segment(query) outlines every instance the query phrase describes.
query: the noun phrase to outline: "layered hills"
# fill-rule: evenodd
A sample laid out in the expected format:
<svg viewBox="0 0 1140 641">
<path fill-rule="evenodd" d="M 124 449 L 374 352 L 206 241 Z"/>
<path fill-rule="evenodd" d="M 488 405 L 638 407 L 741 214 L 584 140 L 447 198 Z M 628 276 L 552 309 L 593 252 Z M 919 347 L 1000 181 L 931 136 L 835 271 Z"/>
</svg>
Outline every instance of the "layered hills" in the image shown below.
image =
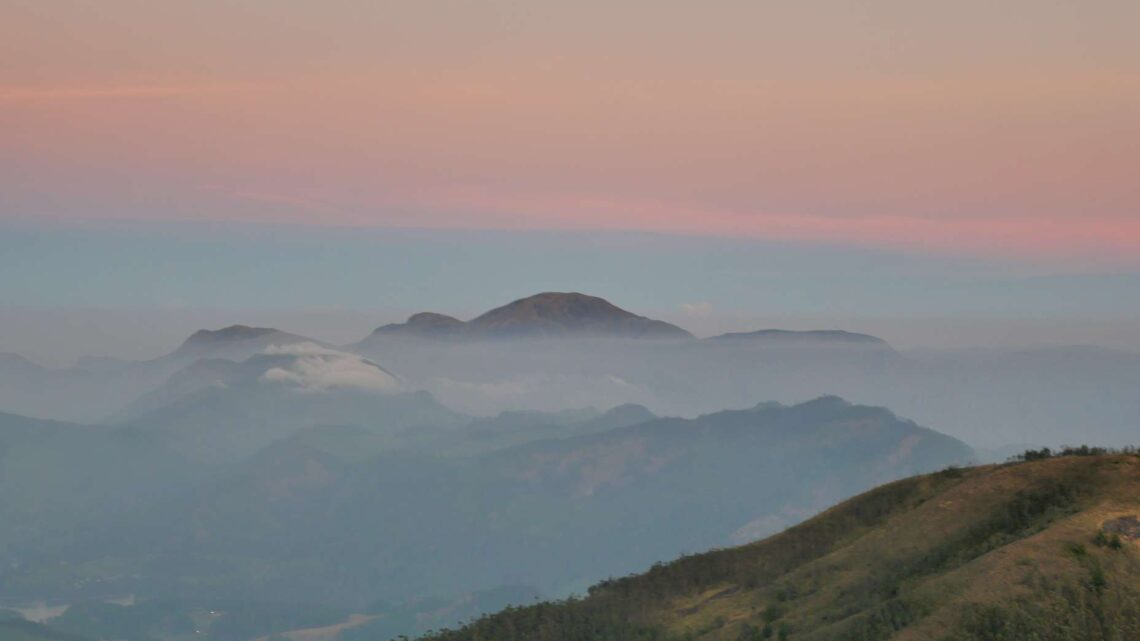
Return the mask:
<svg viewBox="0 0 1140 641">
<path fill-rule="evenodd" d="M 824 393 L 859 399 L 920 418 L 925 424 L 988 449 L 1063 444 L 1074 424 L 1088 425 L 1090 439 L 1105 445 L 1129 444 L 1140 405 L 1133 383 L 1140 374 L 1140 355 L 1128 351 L 1067 347 L 1008 350 L 895 351 L 876 337 L 838 330 L 741 332 L 698 341 L 590 295 L 549 293 L 521 299 L 466 321 L 433 313 L 416 314 L 409 322 L 382 328 L 366 339 L 339 351 L 358 353 L 401 379 L 409 390 L 425 390 L 451 409 L 485 416 L 508 410 L 641 404 L 659 413 L 690 416 L 751 403 L 760 398 L 792 403 Z M 321 342 L 267 327 L 235 326 L 196 332 L 168 354 L 144 362 L 85 357 L 73 368 L 45 368 L 18 356 L 0 356 L 0 410 L 36 417 L 85 423 L 117 422 L 143 408 L 135 403 L 168 382 L 191 380 L 180 372 L 223 365 L 195 366 L 201 360 L 245 361 L 272 347 Z M 667 334 L 678 340 L 641 340 Z M 517 340 L 468 340 L 508 336 Z"/>
<path fill-rule="evenodd" d="M 363 614 L 370 603 L 473 593 L 503 586 L 526 586 L 549 596 L 578 591 L 608 574 L 629 572 L 680 553 L 752 540 L 795 523 L 858 491 L 889 480 L 970 460 L 970 447 L 880 409 L 827 398 L 792 406 L 769 403 L 687 419 L 657 417 L 641 406 L 620 406 L 608 412 L 515 412 L 443 426 L 397 424 L 361 414 L 354 424 L 315 425 L 286 432 L 251 454 L 238 456 L 253 442 L 264 442 L 273 423 L 249 419 L 249 407 L 200 397 L 187 419 L 103 427 L 55 426 L 55 438 L 33 437 L 24 423 L 12 417 L 12 443 L 0 466 L 0 502 L 14 527 L 1 542 L 0 598 L 96 600 L 131 593 L 201 607 L 240 602 L 252 595 L 271 603 L 328 603 Z M 230 453 L 212 466 L 203 466 L 203 442 Z M 307 399 L 315 393 L 295 390 L 288 394 Z M 288 404 L 278 418 L 300 409 Z M 105 461 L 123 461 L 110 473 Z"/>
</svg>

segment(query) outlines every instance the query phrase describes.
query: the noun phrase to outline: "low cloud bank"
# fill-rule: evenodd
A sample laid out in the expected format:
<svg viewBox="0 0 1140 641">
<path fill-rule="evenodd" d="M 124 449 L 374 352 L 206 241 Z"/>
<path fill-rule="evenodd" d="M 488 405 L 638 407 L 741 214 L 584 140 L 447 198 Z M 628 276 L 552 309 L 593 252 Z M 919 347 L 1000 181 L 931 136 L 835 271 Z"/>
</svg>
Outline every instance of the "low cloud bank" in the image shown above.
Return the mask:
<svg viewBox="0 0 1140 641">
<path fill-rule="evenodd" d="M 399 379 L 376 364 L 358 355 L 334 350 L 312 343 L 299 343 L 287 345 L 272 345 L 263 352 L 267 355 L 294 356 L 294 360 L 288 365 L 273 367 L 260 376 L 262 381 L 290 384 L 306 391 L 324 391 L 332 389 L 350 389 L 377 392 L 396 392 L 403 388 Z"/>
</svg>

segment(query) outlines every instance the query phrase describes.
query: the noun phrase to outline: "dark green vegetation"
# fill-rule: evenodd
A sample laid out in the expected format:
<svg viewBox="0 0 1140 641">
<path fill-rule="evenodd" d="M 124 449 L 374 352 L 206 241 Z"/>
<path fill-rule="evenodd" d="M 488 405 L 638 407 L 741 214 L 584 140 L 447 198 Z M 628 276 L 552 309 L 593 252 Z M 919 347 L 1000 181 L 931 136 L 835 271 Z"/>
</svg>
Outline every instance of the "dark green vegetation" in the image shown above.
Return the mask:
<svg viewBox="0 0 1140 641">
<path fill-rule="evenodd" d="M 1081 446 L 1066 446 L 1056 450 L 1046 447 L 1036 450 L 1030 449 L 1011 457 L 1010 461 L 1029 461 L 1044 460 L 1055 457 L 1078 456 L 1102 456 L 1108 454 L 1135 454 L 1137 449 L 1132 447 L 1118 448 L 1108 448 L 1083 445 Z"/>
<path fill-rule="evenodd" d="M 942 472 L 892 483 L 847 501 L 804 523 L 756 544 L 695 555 L 652 567 L 647 573 L 599 583 L 584 598 L 510 609 L 480 619 L 459 630 L 436 634 L 432 641 L 564 641 L 825 639 L 871 641 L 890 639 L 973 641 L 1086 639 L 1128 641 L 1140 638 L 1140 543 L 1130 534 L 1140 508 L 1140 458 L 1133 454 L 1087 455 L 968 469 L 950 468 Z M 1104 530 L 1125 531 L 1115 546 Z"/>
</svg>

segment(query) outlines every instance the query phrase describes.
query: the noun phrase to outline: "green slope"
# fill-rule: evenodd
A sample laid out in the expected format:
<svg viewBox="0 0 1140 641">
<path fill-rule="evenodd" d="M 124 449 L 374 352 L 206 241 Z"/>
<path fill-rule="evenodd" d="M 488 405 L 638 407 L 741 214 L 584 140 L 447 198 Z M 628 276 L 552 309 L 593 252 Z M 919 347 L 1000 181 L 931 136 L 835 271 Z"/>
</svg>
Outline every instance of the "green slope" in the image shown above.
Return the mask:
<svg viewBox="0 0 1140 641">
<path fill-rule="evenodd" d="M 762 639 L 849 640 L 1106 640 L 1140 640 L 1140 526 L 1133 521 L 1140 513 L 1140 456 L 1116 455 L 1060 458 L 1025 463 L 947 471 L 891 483 L 843 503 L 798 526 L 755 544 L 682 558 L 639 575 L 600 583 L 583 599 L 511 609 L 432 638 L 438 641 L 594 641 L 667 640 L 750 641 Z"/>
</svg>

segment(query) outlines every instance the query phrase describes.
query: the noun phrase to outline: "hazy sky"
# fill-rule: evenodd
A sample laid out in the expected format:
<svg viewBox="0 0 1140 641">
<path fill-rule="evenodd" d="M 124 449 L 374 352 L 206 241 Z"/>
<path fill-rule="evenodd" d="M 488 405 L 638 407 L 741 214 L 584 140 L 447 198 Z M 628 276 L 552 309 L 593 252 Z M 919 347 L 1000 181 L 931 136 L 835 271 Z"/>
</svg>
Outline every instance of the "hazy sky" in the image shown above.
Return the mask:
<svg viewBox="0 0 1140 641">
<path fill-rule="evenodd" d="M 0 187 L 3 216 L 32 218 L 209 219 L 419 227 L 656 230 L 1006 254 L 1092 255 L 1134 260 L 1140 249 L 1140 38 L 1140 2 L 1033 0 L 920 3 L 908 1 L 598 1 L 550 2 L 443 0 L 298 2 L 282 1 L 182 2 L 5 0 L 0 6 Z"/>
<path fill-rule="evenodd" d="M 149 358 L 170 350 L 195 329 L 238 323 L 273 326 L 339 343 L 357 341 L 379 324 L 401 320 L 414 311 L 432 310 L 469 318 L 494 306 L 540 291 L 581 291 L 603 296 L 630 310 L 676 322 L 700 335 L 776 326 L 800 329 L 836 327 L 879 334 L 901 347 L 927 346 L 1032 345 L 1047 343 L 1103 344 L 1140 350 L 1140 270 L 1059 268 L 1047 261 L 948 256 L 848 246 L 625 232 L 403 230 L 295 225 L 175 223 L 0 224 L 0 352 L 13 351 L 58 365 L 90 353 Z"/>
<path fill-rule="evenodd" d="M 408 310 L 423 307 L 476 311 L 511 295 L 546 289 L 595 290 L 649 310 L 810 316 L 823 319 L 875 314 L 1044 318 L 1135 318 L 1140 244 L 1140 2 L 1024 0 L 923 3 L 903 0 L 760 2 L 754 0 L 525 2 L 513 0 L 298 1 L 0 0 L 0 248 L 0 307 L 355 307 Z"/>
</svg>

